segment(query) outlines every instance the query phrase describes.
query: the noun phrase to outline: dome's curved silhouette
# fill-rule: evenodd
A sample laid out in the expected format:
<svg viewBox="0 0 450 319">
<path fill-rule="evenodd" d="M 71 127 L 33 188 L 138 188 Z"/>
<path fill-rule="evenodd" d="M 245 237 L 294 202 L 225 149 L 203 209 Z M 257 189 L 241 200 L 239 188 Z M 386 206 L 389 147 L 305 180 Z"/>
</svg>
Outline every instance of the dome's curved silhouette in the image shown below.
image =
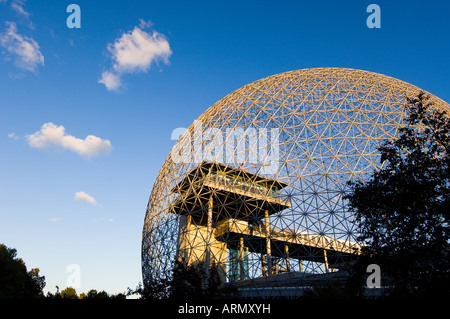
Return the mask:
<svg viewBox="0 0 450 319">
<path fill-rule="evenodd" d="M 142 267 L 144 286 L 154 279 L 170 277 L 176 259 L 189 264 L 199 261 L 219 265 L 223 281 L 245 282 L 247 287 L 269 285 L 287 276 L 286 272 L 320 274 L 339 268 L 344 260 L 359 249 L 352 216 L 346 209 L 342 196 L 348 190 L 347 181 L 366 177 L 380 166 L 377 148 L 384 140 L 396 137 L 399 126 L 403 124 L 405 97 L 414 97 L 422 90 L 410 84 L 387 76 L 360 70 L 337 68 L 314 68 L 281 73 L 251 83 L 229 94 L 206 110 L 180 138 L 162 166 L 149 199 L 143 231 L 142 250 Z M 429 95 L 437 108 L 448 109 L 449 105 L 435 96 Z"/>
</svg>

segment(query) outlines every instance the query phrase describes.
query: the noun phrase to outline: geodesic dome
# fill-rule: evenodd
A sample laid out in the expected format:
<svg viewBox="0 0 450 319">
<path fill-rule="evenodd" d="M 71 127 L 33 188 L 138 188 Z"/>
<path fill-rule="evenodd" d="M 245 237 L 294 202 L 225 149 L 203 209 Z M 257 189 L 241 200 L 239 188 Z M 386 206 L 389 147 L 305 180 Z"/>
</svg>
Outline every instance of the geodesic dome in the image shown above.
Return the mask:
<svg viewBox="0 0 450 319">
<path fill-rule="evenodd" d="M 347 211 L 343 196 L 348 190 L 347 181 L 366 178 L 380 166 L 378 148 L 385 140 L 395 137 L 404 120 L 406 97 L 415 97 L 422 90 L 412 85 L 390 77 L 366 71 L 338 68 L 314 68 L 281 73 L 251 83 L 229 94 L 206 110 L 182 135 L 163 164 L 156 180 L 148 203 L 143 230 L 142 249 L 142 269 L 144 285 L 157 278 L 170 278 L 176 260 L 203 261 L 222 263 L 223 281 L 246 282 L 246 287 L 261 286 L 261 278 L 270 275 L 272 279 L 282 278 L 283 273 L 323 274 L 340 265 L 340 259 L 346 259 L 351 248 L 355 251 L 359 249 L 353 215 Z M 222 186 L 238 188 L 238 179 L 241 191 L 214 197 L 220 187 L 204 186 L 213 166 L 215 182 L 220 175 Z M 448 110 L 449 105 L 431 94 L 431 99 L 437 108 Z M 206 251 L 212 247 L 214 241 L 222 255 L 207 255 Z M 331 265 L 325 265 L 323 255 L 327 250 L 333 254 Z M 265 201 L 261 196 L 269 191 L 274 193 Z M 271 258 L 270 274 L 267 269 L 267 258 Z M 283 204 L 274 208 L 276 199 Z M 189 235 L 188 228 L 196 232 Z"/>
</svg>

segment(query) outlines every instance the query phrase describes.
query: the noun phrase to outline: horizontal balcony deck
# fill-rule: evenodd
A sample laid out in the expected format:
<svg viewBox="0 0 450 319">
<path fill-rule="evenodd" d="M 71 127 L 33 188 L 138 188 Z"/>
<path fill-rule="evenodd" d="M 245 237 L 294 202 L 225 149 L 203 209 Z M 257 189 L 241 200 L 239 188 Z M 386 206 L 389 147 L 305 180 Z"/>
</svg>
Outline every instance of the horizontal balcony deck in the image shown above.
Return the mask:
<svg viewBox="0 0 450 319">
<path fill-rule="evenodd" d="M 290 230 L 280 230 L 270 229 L 268 234 L 261 226 L 251 226 L 247 222 L 239 220 L 229 219 L 221 222 L 216 228 L 216 238 L 225 242 L 230 246 L 238 242 L 238 238 L 243 237 L 246 244 L 250 251 L 261 254 L 265 254 L 266 250 L 266 240 L 268 236 L 272 246 L 272 256 L 286 258 L 285 244 L 289 247 L 289 258 L 321 262 L 325 262 L 324 251 L 326 249 L 328 261 L 330 265 L 339 263 L 339 258 L 361 253 L 362 246 L 358 243 L 335 238 L 328 236 Z"/>
</svg>

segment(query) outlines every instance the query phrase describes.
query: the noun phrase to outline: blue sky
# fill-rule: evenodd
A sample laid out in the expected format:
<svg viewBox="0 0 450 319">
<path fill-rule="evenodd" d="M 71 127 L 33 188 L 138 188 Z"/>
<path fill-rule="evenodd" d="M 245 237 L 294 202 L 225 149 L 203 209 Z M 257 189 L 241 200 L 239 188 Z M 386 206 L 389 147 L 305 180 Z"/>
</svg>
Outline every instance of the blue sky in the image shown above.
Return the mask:
<svg viewBox="0 0 450 319">
<path fill-rule="evenodd" d="M 348 67 L 381 73 L 413 84 L 445 100 L 450 102 L 449 19 L 450 5 L 449 1 L 392 1 L 370 0 L 282 1 L 62 1 L 0 0 L 0 243 L 17 249 L 29 268 L 38 267 L 46 278 L 46 291 L 55 292 L 57 284 L 63 290 L 71 273 L 66 271 L 69 265 L 79 265 L 80 292 L 96 289 L 114 293 L 123 292 L 141 282 L 140 253 L 142 229 L 147 202 L 158 171 L 174 143 L 170 138 L 172 131 L 179 127 L 187 127 L 212 104 L 243 85 L 274 74 L 297 69 L 317 67 Z M 81 28 L 68 28 L 66 7 L 73 2 L 81 7 Z M 367 5 L 377 3 L 381 10 L 381 28 L 367 28 Z"/>
</svg>

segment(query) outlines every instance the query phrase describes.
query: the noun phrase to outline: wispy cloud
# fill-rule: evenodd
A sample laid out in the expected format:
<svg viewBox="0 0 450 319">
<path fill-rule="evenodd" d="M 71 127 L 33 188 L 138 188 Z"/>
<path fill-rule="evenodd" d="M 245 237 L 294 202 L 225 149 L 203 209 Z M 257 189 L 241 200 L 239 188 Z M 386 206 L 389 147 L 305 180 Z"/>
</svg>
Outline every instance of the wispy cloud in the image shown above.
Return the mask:
<svg viewBox="0 0 450 319">
<path fill-rule="evenodd" d="M 49 218 L 48 220 L 53 223 L 54 223 L 58 222 L 62 220 L 61 218 Z"/>
<path fill-rule="evenodd" d="M 11 8 L 20 15 L 27 18 L 30 16 L 30 13 L 25 10 L 25 1 L 17 0 L 12 0 L 10 6 Z"/>
<path fill-rule="evenodd" d="M 39 149 L 44 149 L 52 146 L 64 148 L 74 152 L 86 158 L 90 158 L 91 157 L 109 153 L 112 149 L 110 141 L 93 135 L 88 135 L 84 140 L 65 133 L 65 129 L 62 125 L 58 126 L 50 122 L 42 125 L 41 129 L 33 134 L 26 136 L 27 142 L 31 147 Z"/>
<path fill-rule="evenodd" d="M 97 206 L 97 203 L 95 199 L 86 193 L 82 191 L 80 192 L 76 192 L 75 195 L 74 200 L 82 201 L 86 202 L 95 206 Z"/>
<path fill-rule="evenodd" d="M 8 134 L 8 139 L 9 137 L 12 141 L 16 141 L 20 139 L 20 137 L 18 136 L 13 132 Z"/>
<path fill-rule="evenodd" d="M 32 38 L 19 34 L 16 23 L 12 22 L 6 22 L 6 31 L 0 34 L 0 46 L 4 47 L 12 56 L 15 65 L 20 68 L 26 70 L 33 72 L 36 72 L 38 65 L 44 65 L 44 57 L 40 51 L 40 48 L 37 42 Z"/>
<path fill-rule="evenodd" d="M 133 30 L 124 33 L 112 43 L 108 45 L 108 52 L 112 55 L 113 64 L 112 68 L 108 71 L 103 72 L 101 78 L 98 82 L 104 84 L 108 90 L 116 90 L 120 88 L 122 84 L 121 80 L 121 76 L 128 73 L 147 72 L 152 63 L 157 63 L 161 61 L 168 65 L 169 59 L 172 53 L 169 43 L 164 35 L 156 31 L 148 32 L 143 30 L 150 27 L 152 24 L 141 19 L 139 26 L 135 26 Z"/>
</svg>

